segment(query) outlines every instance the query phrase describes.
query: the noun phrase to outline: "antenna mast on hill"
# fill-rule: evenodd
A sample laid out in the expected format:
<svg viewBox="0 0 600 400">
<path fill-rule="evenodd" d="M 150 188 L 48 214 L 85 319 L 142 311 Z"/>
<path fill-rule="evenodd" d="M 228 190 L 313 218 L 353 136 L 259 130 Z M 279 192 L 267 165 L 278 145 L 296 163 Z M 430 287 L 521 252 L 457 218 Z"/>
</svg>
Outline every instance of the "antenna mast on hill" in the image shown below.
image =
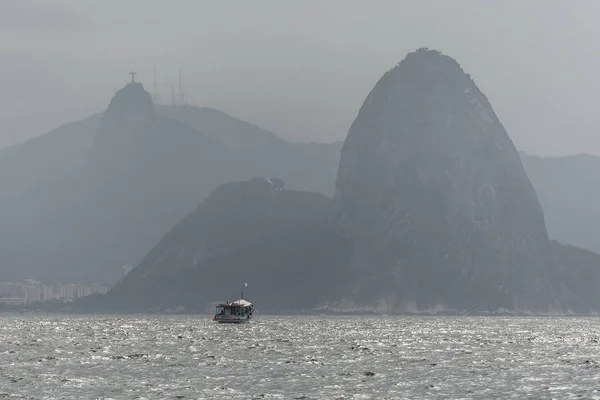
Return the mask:
<svg viewBox="0 0 600 400">
<path fill-rule="evenodd" d="M 181 105 L 182 106 L 187 104 L 183 90 L 182 81 L 182 70 L 180 66 L 179 71 L 179 77 L 178 75 L 179 83 L 179 105 Z"/>
<path fill-rule="evenodd" d="M 178 81 L 178 93 L 179 97 L 180 105 L 182 105 L 182 89 L 181 72 L 181 67 L 179 68 Z"/>
<path fill-rule="evenodd" d="M 159 83 L 157 79 L 157 77 L 156 66 L 154 66 L 154 83 L 153 100 L 156 104 L 160 103 L 160 90 Z"/>
<path fill-rule="evenodd" d="M 171 102 L 174 107 L 176 105 L 176 101 L 174 85 L 175 84 L 171 83 Z"/>
</svg>

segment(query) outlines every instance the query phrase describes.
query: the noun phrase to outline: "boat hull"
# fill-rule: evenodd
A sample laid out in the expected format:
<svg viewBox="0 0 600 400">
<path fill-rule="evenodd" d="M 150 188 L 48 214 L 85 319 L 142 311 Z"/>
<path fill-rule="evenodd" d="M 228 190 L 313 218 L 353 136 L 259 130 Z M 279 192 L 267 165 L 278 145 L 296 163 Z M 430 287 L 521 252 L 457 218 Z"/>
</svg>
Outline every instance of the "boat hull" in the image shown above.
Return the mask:
<svg viewBox="0 0 600 400">
<path fill-rule="evenodd" d="M 223 316 L 219 315 L 214 317 L 214 320 L 219 323 L 241 324 L 250 322 L 251 318 L 231 316 Z"/>
</svg>

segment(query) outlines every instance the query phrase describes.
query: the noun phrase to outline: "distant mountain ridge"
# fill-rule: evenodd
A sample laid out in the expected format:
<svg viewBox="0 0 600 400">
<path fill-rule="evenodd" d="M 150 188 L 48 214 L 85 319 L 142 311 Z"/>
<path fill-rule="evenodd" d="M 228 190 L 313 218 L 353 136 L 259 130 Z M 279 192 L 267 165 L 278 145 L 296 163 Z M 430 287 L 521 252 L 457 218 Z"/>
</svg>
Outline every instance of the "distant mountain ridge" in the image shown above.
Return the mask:
<svg viewBox="0 0 600 400">
<path fill-rule="evenodd" d="M 108 295 L 80 302 L 80 309 L 159 311 L 175 308 L 198 312 L 231 290 L 230 276 L 255 282 L 256 296 L 265 310 L 401 313 L 478 313 L 543 314 L 600 312 L 600 297 L 594 289 L 600 281 L 600 255 L 548 240 L 542 208 L 520 157 L 484 95 L 456 61 L 436 51 L 418 50 L 385 74 L 366 99 L 344 142 L 333 200 L 324 199 L 296 213 L 298 201 L 312 194 L 276 190 L 264 179 L 222 185 L 160 241 L 138 267 Z M 240 229 L 246 234 L 232 247 L 226 238 Z"/>
<path fill-rule="evenodd" d="M 97 282 L 114 282 L 120 277 L 120 265 L 137 263 L 176 222 L 197 206 L 208 193 L 221 183 L 261 176 L 284 178 L 288 187 L 332 193 L 336 164 L 335 145 L 293 144 L 255 126 L 214 110 L 195 107 L 154 106 L 141 84 L 133 83 L 118 91 L 106 112 L 64 126 L 21 145 L 0 150 L 0 280 L 31 278 L 53 281 L 92 283 Z"/>
<path fill-rule="evenodd" d="M 584 154 L 559 157 L 541 157 L 521 153 L 521 157 L 528 174 L 534 185 L 545 213 L 549 236 L 559 242 L 584 248 L 600 253 L 600 198 L 600 157 Z"/>
<path fill-rule="evenodd" d="M 537 193 L 543 209 L 549 236 L 564 243 L 600 252 L 600 235 L 597 231 L 600 227 L 600 211 L 596 205 L 600 199 L 600 192 L 594 189 L 600 185 L 600 156 L 587 154 L 552 157 L 542 157 L 520 152 L 524 167 Z M 0 203 L 6 199 L 31 195 L 32 190 L 39 192 L 43 186 L 49 187 L 63 180 L 64 176 L 74 170 L 80 169 L 90 153 L 103 113 L 99 113 L 79 121 L 69 123 L 20 145 L 0 149 Z M 343 141 L 332 143 L 295 144 L 300 153 L 305 153 L 310 162 L 298 170 L 306 173 L 303 182 L 303 188 L 332 196 Z M 219 137 L 222 132 L 229 132 L 235 127 L 234 137 L 227 137 L 222 143 L 232 142 L 232 146 L 242 147 L 233 140 L 245 131 L 249 140 L 259 135 L 269 142 L 272 133 L 258 128 L 258 135 L 249 129 L 254 125 L 245 123 L 215 109 L 194 107 L 179 107 L 167 105 L 156 105 L 156 114 L 176 119 L 183 114 L 179 121 L 198 127 L 203 124 L 203 116 L 207 115 L 213 126 L 206 131 L 214 137 Z M 327 178 L 322 180 L 312 171 L 315 161 Z M 311 176 L 317 177 L 310 183 Z"/>
<path fill-rule="evenodd" d="M 600 300 L 593 289 L 600 283 L 598 255 L 575 247 L 600 248 L 595 235 L 597 212 L 594 189 L 600 157 L 578 156 L 553 159 L 517 154 L 508 137 L 496 136 L 499 122 L 487 100 L 471 81 L 442 66 L 437 53 L 425 53 L 431 60 L 410 67 L 425 76 L 440 67 L 429 85 L 387 74 L 387 83 L 368 97 L 344 145 L 345 157 L 336 183 L 342 143 L 290 143 L 261 128 L 208 108 L 152 105 L 142 85 L 128 85 L 117 94 L 106 112 L 66 125 L 26 143 L 0 151 L 0 281 L 25 278 L 85 282 L 117 281 L 121 264 L 139 265 L 114 291 L 93 309 L 162 311 L 182 305 L 197 312 L 227 292 L 231 282 L 221 280 L 222 270 L 251 281 L 262 310 L 312 310 L 385 312 L 536 311 L 585 313 L 600 310 Z M 243 221 L 220 233 L 214 229 L 233 215 L 266 229 L 241 237 L 236 247 L 221 248 Z M 282 192 L 274 191 L 269 181 L 254 177 L 281 178 L 287 186 Z M 407 102 L 406 91 L 413 85 L 424 91 Z M 235 202 L 237 195 L 254 199 L 250 208 Z M 543 208 L 549 236 L 573 247 L 547 240 Z M 500 225 L 499 231 L 486 230 L 491 220 Z M 303 218 L 287 220 L 284 215 L 297 212 Z M 197 237 L 217 245 L 203 247 Z M 484 157 L 473 157 L 474 150 L 484 150 Z M 214 217 L 206 226 L 208 208 Z M 457 135 L 438 136 L 447 130 Z"/>
</svg>

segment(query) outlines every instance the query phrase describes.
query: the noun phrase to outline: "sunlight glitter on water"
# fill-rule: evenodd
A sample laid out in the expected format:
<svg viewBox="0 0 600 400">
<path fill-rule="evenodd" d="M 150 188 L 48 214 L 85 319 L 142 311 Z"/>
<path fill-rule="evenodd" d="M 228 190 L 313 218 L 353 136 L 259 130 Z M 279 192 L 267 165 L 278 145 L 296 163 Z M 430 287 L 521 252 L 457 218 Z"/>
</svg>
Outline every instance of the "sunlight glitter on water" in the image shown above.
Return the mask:
<svg viewBox="0 0 600 400">
<path fill-rule="evenodd" d="M 441 398 L 484 399 L 497 398 L 600 398 L 600 318 L 392 317 L 260 316 L 245 326 L 217 325 L 206 316 L 109 316 L 5 315 L 0 317 L 0 397 L 53 399 L 78 398 L 150 399 L 165 398 L 223 399 L 276 398 L 334 399 L 339 398 L 418 399 Z"/>
</svg>

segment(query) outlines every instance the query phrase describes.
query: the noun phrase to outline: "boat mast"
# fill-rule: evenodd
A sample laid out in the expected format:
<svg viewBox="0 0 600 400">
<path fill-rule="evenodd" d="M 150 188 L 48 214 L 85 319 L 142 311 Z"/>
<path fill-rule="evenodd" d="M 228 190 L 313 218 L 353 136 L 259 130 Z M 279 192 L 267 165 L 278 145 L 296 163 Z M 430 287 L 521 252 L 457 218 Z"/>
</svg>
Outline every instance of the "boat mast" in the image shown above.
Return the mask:
<svg viewBox="0 0 600 400">
<path fill-rule="evenodd" d="M 248 288 L 248 283 L 246 282 L 245 281 L 241 291 L 241 299 L 243 299 L 243 296 L 244 290 L 247 286 Z"/>
</svg>

